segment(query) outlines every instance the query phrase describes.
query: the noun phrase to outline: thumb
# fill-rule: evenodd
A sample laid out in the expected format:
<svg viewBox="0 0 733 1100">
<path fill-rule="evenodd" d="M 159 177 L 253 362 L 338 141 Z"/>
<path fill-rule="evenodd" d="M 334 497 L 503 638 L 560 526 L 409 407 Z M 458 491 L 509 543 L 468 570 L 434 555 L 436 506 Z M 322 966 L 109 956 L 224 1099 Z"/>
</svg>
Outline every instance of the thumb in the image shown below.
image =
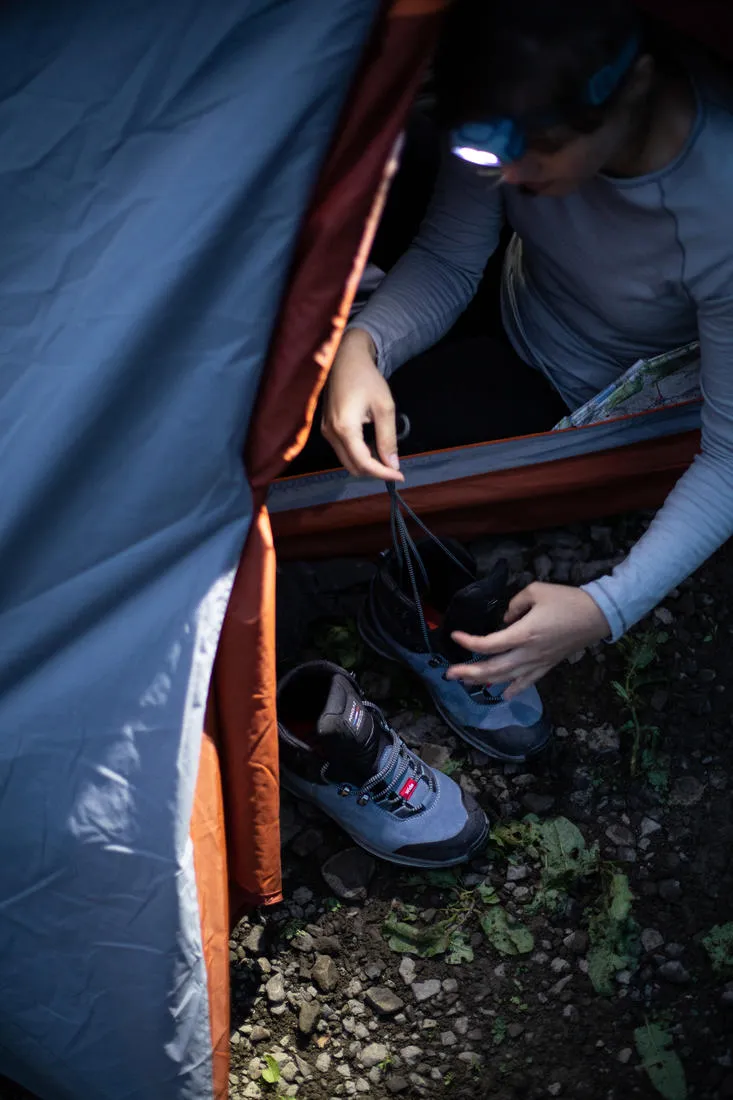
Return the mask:
<svg viewBox="0 0 733 1100">
<path fill-rule="evenodd" d="M 394 405 L 390 403 L 389 405 L 375 405 L 372 411 L 376 446 L 379 457 L 384 464 L 399 471 L 399 462 L 396 433 L 396 417 Z"/>
<path fill-rule="evenodd" d="M 511 624 L 515 622 L 523 616 L 534 606 L 535 598 L 531 592 L 529 586 L 517 594 L 510 602 L 504 617 L 505 624 Z"/>
</svg>

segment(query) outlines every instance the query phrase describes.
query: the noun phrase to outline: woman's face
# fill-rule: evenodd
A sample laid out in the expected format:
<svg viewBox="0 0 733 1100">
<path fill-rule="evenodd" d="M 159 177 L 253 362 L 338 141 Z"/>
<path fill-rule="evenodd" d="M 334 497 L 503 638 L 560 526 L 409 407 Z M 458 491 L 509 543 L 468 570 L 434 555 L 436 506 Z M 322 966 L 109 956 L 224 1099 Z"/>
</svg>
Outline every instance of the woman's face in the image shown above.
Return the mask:
<svg viewBox="0 0 733 1100">
<path fill-rule="evenodd" d="M 562 197 L 570 194 L 626 154 L 638 138 L 638 127 L 654 78 L 654 64 L 650 55 L 643 55 L 634 64 L 618 102 L 598 128 L 587 134 L 577 132 L 566 125 L 559 125 L 535 133 L 527 132 L 527 151 L 521 159 L 502 169 L 503 183 L 517 186 L 532 194 Z"/>
<path fill-rule="evenodd" d="M 622 117 L 613 116 L 590 134 L 579 134 L 565 126 L 558 126 L 540 133 L 527 135 L 527 150 L 521 158 L 502 169 L 502 183 L 519 187 L 526 193 L 556 197 L 567 196 L 598 174 L 620 152 L 628 138 L 628 129 Z"/>
</svg>

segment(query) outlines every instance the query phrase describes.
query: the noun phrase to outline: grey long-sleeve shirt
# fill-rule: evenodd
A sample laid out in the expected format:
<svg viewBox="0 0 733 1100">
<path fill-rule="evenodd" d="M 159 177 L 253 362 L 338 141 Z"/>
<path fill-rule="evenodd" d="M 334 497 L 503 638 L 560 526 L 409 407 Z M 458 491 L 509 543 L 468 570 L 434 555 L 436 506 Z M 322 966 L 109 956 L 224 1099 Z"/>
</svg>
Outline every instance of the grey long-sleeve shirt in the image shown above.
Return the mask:
<svg viewBox="0 0 733 1100">
<path fill-rule="evenodd" d="M 606 615 L 614 640 L 640 619 L 733 534 L 733 113 L 717 94 L 698 90 L 698 114 L 685 148 L 667 168 L 644 177 L 622 180 L 598 176 L 568 198 L 528 197 L 511 187 L 498 188 L 453 156 L 447 158 L 419 236 L 353 323 L 371 334 L 385 376 L 438 340 L 451 326 L 473 297 L 489 255 L 495 250 L 505 216 L 515 232 L 504 263 L 502 305 L 505 330 L 521 358 L 545 374 L 573 409 L 620 376 L 634 361 L 700 339 L 702 359 L 702 451 L 672 491 L 645 534 L 613 573 L 584 587 Z"/>
</svg>

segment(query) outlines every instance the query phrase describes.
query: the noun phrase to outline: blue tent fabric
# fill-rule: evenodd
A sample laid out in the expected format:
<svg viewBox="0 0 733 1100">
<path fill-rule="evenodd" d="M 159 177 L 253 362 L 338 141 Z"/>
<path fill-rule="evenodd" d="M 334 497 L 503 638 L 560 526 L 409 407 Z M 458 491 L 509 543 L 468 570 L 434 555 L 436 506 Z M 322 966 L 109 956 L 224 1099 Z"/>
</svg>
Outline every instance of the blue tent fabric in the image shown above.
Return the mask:
<svg viewBox="0 0 733 1100">
<path fill-rule="evenodd" d="M 301 219 L 376 10 L 376 0 L 215 0 L 211 3 L 80 0 L 63 6 L 43 0 L 32 5 L 10 4 L 0 12 L 0 458 L 3 472 L 0 562 L 0 1070 L 50 1100 L 176 1100 L 213 1095 L 206 981 L 189 825 L 209 678 L 232 578 L 251 519 L 251 500 L 241 460 L 249 420 Z"/>
</svg>

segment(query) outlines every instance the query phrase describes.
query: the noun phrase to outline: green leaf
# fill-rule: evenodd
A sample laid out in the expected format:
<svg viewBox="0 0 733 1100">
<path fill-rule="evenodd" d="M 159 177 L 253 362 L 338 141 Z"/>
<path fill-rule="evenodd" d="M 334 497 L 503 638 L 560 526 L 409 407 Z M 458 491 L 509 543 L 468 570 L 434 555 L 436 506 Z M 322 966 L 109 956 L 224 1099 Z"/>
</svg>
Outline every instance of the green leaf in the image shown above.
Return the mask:
<svg viewBox="0 0 733 1100">
<path fill-rule="evenodd" d="M 632 665 L 635 670 L 640 671 L 648 667 L 656 659 L 656 652 L 653 646 L 649 642 L 642 643 L 633 655 Z"/>
<path fill-rule="evenodd" d="M 499 897 L 494 887 L 484 882 L 476 885 L 476 893 L 482 903 L 488 905 L 497 905 L 500 901 Z"/>
<path fill-rule="evenodd" d="M 264 1057 L 266 1067 L 261 1074 L 262 1079 L 268 1084 L 277 1084 L 280 1079 L 280 1068 L 278 1062 L 270 1054 L 265 1054 Z"/>
<path fill-rule="evenodd" d="M 598 851 L 596 847 L 587 849 L 583 835 L 577 826 L 564 817 L 553 819 L 540 822 L 535 826 L 537 842 L 542 852 L 544 865 L 542 875 L 543 883 L 546 887 L 566 884 L 591 873 L 598 867 Z"/>
<path fill-rule="evenodd" d="M 609 888 L 609 915 L 612 920 L 619 923 L 626 921 L 630 915 L 633 901 L 633 895 L 630 889 L 629 881 L 626 875 L 622 873 L 613 873 Z"/>
<path fill-rule="evenodd" d="M 507 1033 L 507 1025 L 505 1020 L 502 1016 L 498 1016 L 495 1021 L 492 1030 L 492 1036 L 494 1045 L 500 1045 L 505 1040 Z"/>
<path fill-rule="evenodd" d="M 615 873 L 608 878 L 607 887 L 598 910 L 589 920 L 589 934 L 591 945 L 587 957 L 589 977 L 596 992 L 610 996 L 614 991 L 614 977 L 617 972 L 634 966 L 639 953 L 638 928 L 631 916 L 632 896 L 627 877 L 622 873 Z"/>
<path fill-rule="evenodd" d="M 733 970 L 733 921 L 722 925 L 714 926 L 706 936 L 702 939 L 702 943 L 710 959 L 713 969 L 719 973 L 726 973 Z"/>
<path fill-rule="evenodd" d="M 464 766 L 464 762 L 460 760 L 449 759 L 440 769 L 445 775 L 450 777 Z"/>
<path fill-rule="evenodd" d="M 486 937 L 500 954 L 511 956 L 529 953 L 534 949 L 534 937 L 529 929 L 509 915 L 503 908 L 496 906 L 480 916 L 480 924 Z"/>
<path fill-rule="evenodd" d="M 458 965 L 464 963 L 471 963 L 474 959 L 474 952 L 464 932 L 456 931 L 450 937 L 449 946 L 449 950 L 446 956 L 446 963 L 453 965 Z"/>
<path fill-rule="evenodd" d="M 458 883 L 459 877 L 457 872 L 449 870 L 431 870 L 427 872 L 425 877 L 430 885 L 441 888 L 454 888 Z"/>
<path fill-rule="evenodd" d="M 611 685 L 618 696 L 626 703 L 630 703 L 631 701 L 629 693 L 625 687 L 619 681 L 613 680 Z"/>
<path fill-rule="evenodd" d="M 389 948 L 396 953 L 407 954 L 415 954 L 426 959 L 449 951 L 454 923 L 450 918 L 425 927 L 421 927 L 399 919 L 396 913 L 390 913 L 383 925 L 383 931 L 386 936 Z"/>
<path fill-rule="evenodd" d="M 681 1061 L 672 1048 L 672 1037 L 658 1025 L 647 1022 L 645 1026 L 635 1029 L 634 1036 L 637 1050 L 642 1060 L 643 1066 L 657 1092 L 666 1100 L 686 1100 L 688 1094 L 684 1070 Z"/>
</svg>

